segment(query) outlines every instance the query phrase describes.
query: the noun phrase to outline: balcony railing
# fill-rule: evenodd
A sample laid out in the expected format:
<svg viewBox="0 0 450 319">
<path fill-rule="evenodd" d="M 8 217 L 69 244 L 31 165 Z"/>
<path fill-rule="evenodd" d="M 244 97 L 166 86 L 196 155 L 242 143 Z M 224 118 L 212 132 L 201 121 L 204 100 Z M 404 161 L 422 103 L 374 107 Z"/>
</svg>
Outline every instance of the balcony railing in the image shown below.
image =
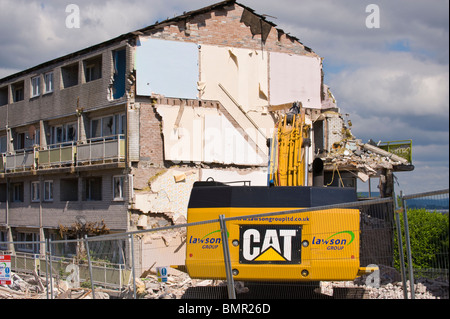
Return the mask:
<svg viewBox="0 0 450 319">
<path fill-rule="evenodd" d="M 72 142 L 50 145 L 46 149 L 40 150 L 36 148 L 32 150 L 21 150 L 17 151 L 13 154 L 0 154 L 0 173 L 8 172 L 21 171 L 29 169 L 40 168 L 44 169 L 49 168 L 59 167 L 67 165 L 73 166 L 78 165 L 102 164 L 103 163 L 124 161 L 126 148 L 125 135 L 121 134 L 117 135 L 98 138 L 92 138 L 82 143 L 78 143 Z"/>
<path fill-rule="evenodd" d="M 109 161 L 120 161 L 125 159 L 125 135 L 120 134 L 118 135 L 110 136 L 98 138 L 92 138 L 88 140 L 86 144 L 79 144 L 77 147 L 77 154 L 76 159 L 77 165 L 87 164 L 102 163 Z"/>
<path fill-rule="evenodd" d="M 64 143 L 56 144 L 48 146 L 48 149 L 44 150 L 38 150 L 38 159 L 39 167 L 59 166 L 66 165 L 71 165 L 75 162 L 76 150 L 76 146 L 74 142 L 70 142 L 68 143 Z"/>
<path fill-rule="evenodd" d="M 30 150 L 19 150 L 14 153 L 16 154 L 6 154 L 5 168 L 5 172 L 26 170 L 35 168 L 36 164 L 35 157 L 36 159 L 36 149 Z"/>
</svg>

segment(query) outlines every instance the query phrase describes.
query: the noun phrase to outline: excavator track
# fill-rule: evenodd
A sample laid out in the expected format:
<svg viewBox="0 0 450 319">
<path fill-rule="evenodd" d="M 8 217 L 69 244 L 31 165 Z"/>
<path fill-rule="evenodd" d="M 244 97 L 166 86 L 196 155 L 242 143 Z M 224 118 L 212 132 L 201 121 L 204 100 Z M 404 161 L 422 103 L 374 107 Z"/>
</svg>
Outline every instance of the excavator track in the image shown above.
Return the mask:
<svg viewBox="0 0 450 319">
<path fill-rule="evenodd" d="M 245 283 L 245 289 L 236 289 L 236 300 L 255 299 L 264 299 L 268 300 L 273 299 L 356 299 L 369 299 L 368 293 L 364 288 L 358 287 L 337 287 L 333 288 L 333 295 L 322 294 L 318 285 L 296 284 L 260 283 Z M 181 299 L 228 299 L 227 286 L 209 286 L 207 287 L 192 287 L 187 289 Z"/>
</svg>

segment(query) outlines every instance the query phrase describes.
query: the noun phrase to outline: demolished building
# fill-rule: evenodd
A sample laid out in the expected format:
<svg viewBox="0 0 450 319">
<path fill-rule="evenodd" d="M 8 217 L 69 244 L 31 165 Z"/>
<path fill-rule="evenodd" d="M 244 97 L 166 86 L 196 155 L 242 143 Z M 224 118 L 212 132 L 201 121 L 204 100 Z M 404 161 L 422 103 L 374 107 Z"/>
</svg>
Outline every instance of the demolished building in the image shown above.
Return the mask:
<svg viewBox="0 0 450 319">
<path fill-rule="evenodd" d="M 311 126 L 312 145 L 309 149 L 307 184 L 321 186 L 356 187 L 355 178 L 366 179 L 371 176 L 383 176 L 382 188 L 390 187 L 392 173 L 398 169 L 411 169 L 411 163 L 388 154 L 380 155 L 375 164 L 368 161 L 378 152 L 379 147 L 371 148 L 352 136 L 328 87 L 323 82 L 322 58 L 304 44 L 249 8 L 232 0 L 228 0 L 163 21 L 0 79 L 0 232 L 2 241 L 34 241 L 69 236 L 60 232 L 60 227 L 89 222 L 100 223 L 111 232 L 124 232 L 186 222 L 187 203 L 193 183 L 211 178 L 225 182 L 241 181 L 253 185 L 267 185 L 267 139 L 272 135 L 277 118 L 297 102 L 301 102 L 306 114 L 306 123 Z M 0 247 L 8 250 L 21 249 L 26 252 L 40 253 L 40 245 L 24 245 L 15 247 Z M 143 245 L 157 242 L 163 246 L 167 239 L 160 237 L 143 241 Z M 340 175 L 341 182 L 333 177 L 334 172 Z"/>
</svg>

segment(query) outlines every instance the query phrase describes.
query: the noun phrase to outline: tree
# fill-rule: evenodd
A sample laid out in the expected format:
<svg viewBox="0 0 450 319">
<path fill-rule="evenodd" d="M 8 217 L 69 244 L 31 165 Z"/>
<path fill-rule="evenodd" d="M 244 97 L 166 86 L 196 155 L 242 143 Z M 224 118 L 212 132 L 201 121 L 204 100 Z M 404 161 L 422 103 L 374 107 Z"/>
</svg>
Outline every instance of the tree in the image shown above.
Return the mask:
<svg viewBox="0 0 450 319">
<path fill-rule="evenodd" d="M 443 214 L 435 211 L 431 212 L 424 209 L 407 209 L 409 231 L 411 247 L 411 253 L 413 268 L 416 269 L 442 268 L 442 261 L 447 260 L 443 263 L 448 267 L 449 231 L 449 218 L 448 214 Z M 395 266 L 399 268 L 398 242 L 396 236 L 395 241 L 397 249 L 395 251 Z M 403 214 L 400 214 L 402 237 L 405 238 Z M 406 244 L 404 238 L 403 240 L 403 250 L 405 254 L 405 264 L 407 263 L 406 254 Z"/>
</svg>

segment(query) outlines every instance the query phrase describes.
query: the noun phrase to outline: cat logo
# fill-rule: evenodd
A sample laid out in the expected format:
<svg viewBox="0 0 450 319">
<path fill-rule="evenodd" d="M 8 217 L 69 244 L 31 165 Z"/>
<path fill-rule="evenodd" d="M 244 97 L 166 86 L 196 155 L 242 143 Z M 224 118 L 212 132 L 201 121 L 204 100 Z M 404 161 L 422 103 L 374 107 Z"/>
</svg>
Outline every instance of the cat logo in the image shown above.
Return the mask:
<svg viewBox="0 0 450 319">
<path fill-rule="evenodd" d="M 301 259 L 301 226 L 295 225 L 240 225 L 240 263 L 247 264 L 251 263 L 268 264 L 291 264 L 300 263 Z"/>
</svg>

